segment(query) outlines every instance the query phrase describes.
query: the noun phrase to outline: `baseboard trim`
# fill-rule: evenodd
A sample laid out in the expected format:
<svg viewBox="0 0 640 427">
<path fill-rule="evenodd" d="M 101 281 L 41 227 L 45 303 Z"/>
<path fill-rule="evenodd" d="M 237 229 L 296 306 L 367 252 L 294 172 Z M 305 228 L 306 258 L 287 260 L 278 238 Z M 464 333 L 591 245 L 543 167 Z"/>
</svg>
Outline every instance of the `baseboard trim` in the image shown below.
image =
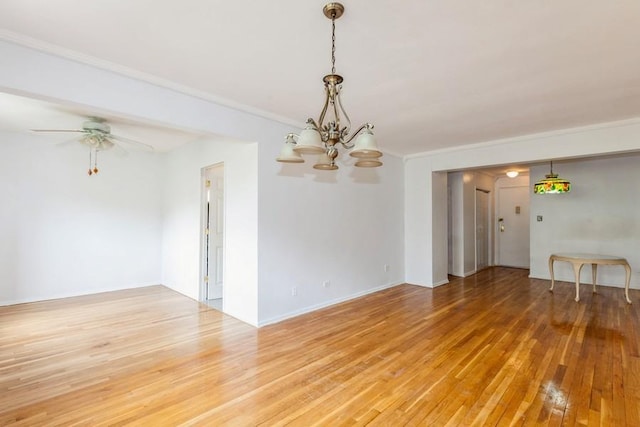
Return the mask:
<svg viewBox="0 0 640 427">
<path fill-rule="evenodd" d="M 282 315 L 259 321 L 257 327 L 261 327 L 277 323 L 292 318 L 328 307 L 337 304 L 361 297 L 370 294 L 404 284 L 405 283 L 392 283 L 363 291 L 343 297 L 331 300 L 325 302 L 300 309 Z"/>
<path fill-rule="evenodd" d="M 147 284 L 142 284 L 124 287 L 113 288 L 111 287 L 92 289 L 86 292 L 72 292 L 55 294 L 47 296 L 39 296 L 14 299 L 15 300 L 8 300 L 0 301 L 0 307 L 21 304 L 32 303 L 77 297 L 98 294 L 102 293 L 120 291 L 129 289 L 133 289 L 152 286 L 165 286 L 158 283 L 149 283 Z"/>
</svg>

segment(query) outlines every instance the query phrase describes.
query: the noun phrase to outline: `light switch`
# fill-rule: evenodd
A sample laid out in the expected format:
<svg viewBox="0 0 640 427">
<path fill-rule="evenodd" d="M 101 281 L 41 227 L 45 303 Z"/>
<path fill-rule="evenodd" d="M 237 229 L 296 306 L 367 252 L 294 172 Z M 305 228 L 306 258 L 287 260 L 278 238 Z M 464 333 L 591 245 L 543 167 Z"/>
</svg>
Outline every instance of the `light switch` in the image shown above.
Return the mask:
<svg viewBox="0 0 640 427">
<path fill-rule="evenodd" d="M 515 214 L 520 214 L 520 208 L 521 210 L 520 206 L 516 206 L 515 209 Z"/>
<path fill-rule="evenodd" d="M 538 222 L 542 222 L 543 220 L 543 216 L 541 215 L 537 215 L 537 220 Z"/>
</svg>

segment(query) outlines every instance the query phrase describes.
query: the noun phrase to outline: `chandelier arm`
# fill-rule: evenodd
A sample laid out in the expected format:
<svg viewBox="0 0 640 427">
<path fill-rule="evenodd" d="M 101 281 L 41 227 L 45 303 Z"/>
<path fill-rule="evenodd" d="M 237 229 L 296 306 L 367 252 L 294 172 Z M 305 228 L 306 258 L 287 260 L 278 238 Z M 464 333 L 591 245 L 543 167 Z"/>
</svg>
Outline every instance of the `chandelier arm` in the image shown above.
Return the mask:
<svg viewBox="0 0 640 427">
<path fill-rule="evenodd" d="M 289 143 L 290 142 L 294 144 L 294 145 L 297 144 L 297 140 L 299 137 L 299 135 L 294 133 L 290 133 L 285 136 L 285 143 Z"/>
<path fill-rule="evenodd" d="M 351 121 L 341 102 L 341 98 L 338 92 L 338 95 L 336 96 L 339 109 L 343 114 L 345 118 L 347 123 L 343 130 L 341 130 L 341 136 L 345 136 L 349 134 L 351 129 Z"/>
<path fill-rule="evenodd" d="M 339 95 L 335 95 L 340 93 L 336 91 L 336 94 L 334 94 L 332 105 L 333 112 L 335 119 L 336 130 L 340 133 L 340 117 L 338 113 L 338 105 L 335 105 L 339 103 L 340 102 L 336 102 L 336 99 L 339 99 Z M 334 89 L 338 90 L 337 88 Z"/>
<path fill-rule="evenodd" d="M 325 91 L 326 95 L 324 105 L 319 118 L 318 122 L 316 126 L 319 131 L 321 131 L 328 107 L 330 98 L 329 90 L 327 86 L 325 86 Z"/>
<path fill-rule="evenodd" d="M 313 118 L 309 117 L 306 122 L 308 124 L 312 125 L 315 129 L 319 131 L 320 130 L 320 126 Z"/>
<path fill-rule="evenodd" d="M 370 123 L 365 123 L 358 128 L 347 140 L 343 142 L 341 140 L 341 144 L 347 148 L 346 144 L 349 144 L 360 132 L 366 128 L 369 129 L 373 129 L 374 126 Z"/>
</svg>

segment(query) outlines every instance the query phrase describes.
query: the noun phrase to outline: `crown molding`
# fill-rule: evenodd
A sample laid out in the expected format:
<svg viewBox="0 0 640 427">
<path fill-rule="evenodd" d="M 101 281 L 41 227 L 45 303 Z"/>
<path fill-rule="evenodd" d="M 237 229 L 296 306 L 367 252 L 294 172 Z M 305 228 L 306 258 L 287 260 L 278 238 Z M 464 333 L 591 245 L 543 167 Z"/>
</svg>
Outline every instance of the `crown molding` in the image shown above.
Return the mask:
<svg viewBox="0 0 640 427">
<path fill-rule="evenodd" d="M 48 54 L 60 57 L 97 68 L 119 74 L 137 80 L 217 104 L 243 112 L 291 126 L 304 128 L 304 123 L 222 97 L 165 79 L 118 64 L 56 45 L 0 28 L 0 39 L 12 43 Z"/>
<path fill-rule="evenodd" d="M 406 155 L 402 159 L 407 160 L 418 158 L 429 157 L 434 155 L 459 152 L 480 148 L 492 147 L 539 139 L 543 139 L 566 135 L 581 133 L 598 130 L 624 127 L 636 125 L 640 125 L 640 117 L 610 122 L 606 122 L 583 126 L 525 135 L 470 144 Z"/>
</svg>

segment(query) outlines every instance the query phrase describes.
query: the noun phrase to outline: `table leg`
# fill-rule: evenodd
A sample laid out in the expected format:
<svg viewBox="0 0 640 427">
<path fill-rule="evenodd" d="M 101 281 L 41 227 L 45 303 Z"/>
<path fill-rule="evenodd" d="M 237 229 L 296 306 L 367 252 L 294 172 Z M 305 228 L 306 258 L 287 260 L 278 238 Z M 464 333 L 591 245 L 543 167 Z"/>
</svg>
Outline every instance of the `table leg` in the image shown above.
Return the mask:
<svg viewBox="0 0 640 427">
<path fill-rule="evenodd" d="M 628 263 L 624 264 L 624 265 L 626 273 L 625 290 L 625 295 L 627 303 L 630 304 L 632 303 L 628 295 L 629 286 L 630 284 L 631 270 L 630 265 Z"/>
<path fill-rule="evenodd" d="M 593 289 L 593 293 L 596 293 L 596 285 L 597 269 L 597 265 L 596 263 L 592 263 L 591 265 L 592 269 L 592 279 Z"/>
<path fill-rule="evenodd" d="M 552 291 L 553 291 L 554 285 L 554 268 L 553 270 L 554 259 L 555 258 L 551 257 L 549 259 L 549 268 L 551 280 L 551 286 L 549 290 Z"/>
<path fill-rule="evenodd" d="M 578 302 L 580 301 L 579 293 L 580 277 L 580 272 L 583 265 L 581 262 L 574 262 L 573 265 L 576 282 L 576 294 L 575 301 Z"/>
</svg>

